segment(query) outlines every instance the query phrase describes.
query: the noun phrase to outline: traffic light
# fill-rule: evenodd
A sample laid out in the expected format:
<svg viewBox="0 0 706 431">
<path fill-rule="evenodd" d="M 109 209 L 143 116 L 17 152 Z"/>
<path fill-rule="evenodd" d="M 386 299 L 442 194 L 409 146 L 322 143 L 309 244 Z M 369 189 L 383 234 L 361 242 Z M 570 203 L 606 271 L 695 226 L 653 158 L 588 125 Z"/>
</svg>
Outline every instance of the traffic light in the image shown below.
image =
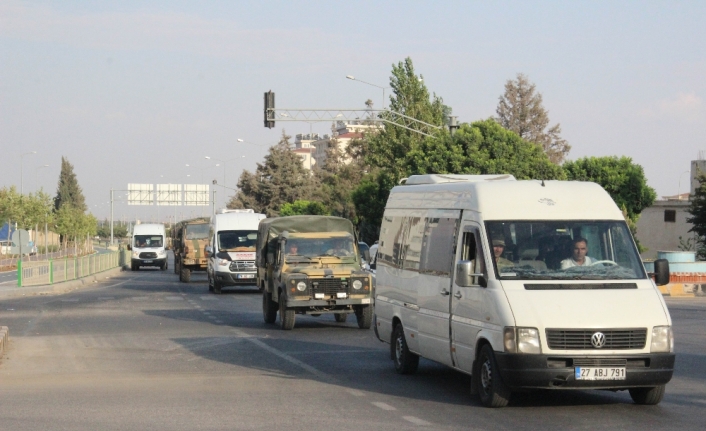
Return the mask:
<svg viewBox="0 0 706 431">
<path fill-rule="evenodd" d="M 275 107 L 275 95 L 272 91 L 264 92 L 264 126 L 268 128 L 273 128 L 275 125 L 275 115 L 274 111 Z"/>
</svg>

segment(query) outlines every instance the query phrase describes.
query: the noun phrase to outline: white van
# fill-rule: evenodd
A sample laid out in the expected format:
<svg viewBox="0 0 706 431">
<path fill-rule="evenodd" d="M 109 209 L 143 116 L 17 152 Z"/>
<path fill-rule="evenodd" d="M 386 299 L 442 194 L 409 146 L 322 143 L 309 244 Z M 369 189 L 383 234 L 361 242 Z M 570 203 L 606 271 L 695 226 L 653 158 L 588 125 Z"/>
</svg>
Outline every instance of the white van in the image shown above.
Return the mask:
<svg viewBox="0 0 706 431">
<path fill-rule="evenodd" d="M 138 224 L 133 227 L 133 235 L 131 241 L 131 269 L 136 272 L 140 267 L 145 266 L 159 267 L 163 271 L 168 268 L 167 254 L 165 247 L 165 228 L 163 224 Z"/>
<path fill-rule="evenodd" d="M 267 217 L 263 214 L 256 213 L 251 209 L 221 209 L 211 219 L 209 244 L 206 248 L 206 254 L 208 258 L 208 265 L 207 270 L 209 286 L 209 291 L 220 294 L 223 286 L 257 286 L 257 270 L 255 263 L 257 236 L 259 221 Z"/>
<path fill-rule="evenodd" d="M 552 181 L 517 181 L 510 175 L 423 175 L 411 177 L 391 191 L 382 220 L 378 256 L 375 308 L 375 331 L 378 338 L 391 344 L 391 355 L 398 373 L 415 373 L 420 355 L 471 375 L 471 393 L 478 392 L 485 407 L 505 407 L 513 391 L 532 389 L 595 389 L 628 390 L 636 404 L 658 404 L 672 375 L 675 359 L 670 316 L 661 294 L 645 270 L 624 217 L 609 195 L 596 183 Z M 654 274 L 657 284 L 666 284 L 670 276 L 667 261 L 657 261 Z"/>
</svg>

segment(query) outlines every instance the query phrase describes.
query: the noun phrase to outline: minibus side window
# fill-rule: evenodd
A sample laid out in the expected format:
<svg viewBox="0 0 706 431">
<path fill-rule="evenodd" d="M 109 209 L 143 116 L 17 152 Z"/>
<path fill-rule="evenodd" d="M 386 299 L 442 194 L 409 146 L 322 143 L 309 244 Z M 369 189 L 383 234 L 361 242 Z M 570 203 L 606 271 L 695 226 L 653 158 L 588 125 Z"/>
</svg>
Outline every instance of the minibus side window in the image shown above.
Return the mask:
<svg viewBox="0 0 706 431">
<path fill-rule="evenodd" d="M 472 231 L 463 233 L 462 247 L 461 252 L 461 260 L 471 261 L 472 263 L 473 272 L 486 275 L 486 269 L 482 247 L 479 239 L 479 233 L 477 229 L 473 229 Z M 478 284 L 477 279 L 473 284 Z"/>
<path fill-rule="evenodd" d="M 383 219 L 381 227 L 380 240 L 377 258 L 378 262 L 383 262 L 389 266 L 396 267 L 400 267 L 402 254 L 402 249 L 404 237 L 404 218 L 400 216 L 389 216 L 385 215 Z"/>
<path fill-rule="evenodd" d="M 409 231 L 405 242 L 404 251 L 404 259 L 403 268 L 406 269 L 418 271 L 420 268 L 420 262 L 422 249 L 422 245 L 425 227 L 425 220 L 420 217 L 411 217 L 406 219 L 406 223 L 409 227 Z"/>
<path fill-rule="evenodd" d="M 453 262 L 455 232 L 458 223 L 458 219 L 452 218 L 427 218 L 424 239 L 422 247 L 422 257 L 420 265 L 420 271 L 427 273 L 449 276 Z"/>
</svg>

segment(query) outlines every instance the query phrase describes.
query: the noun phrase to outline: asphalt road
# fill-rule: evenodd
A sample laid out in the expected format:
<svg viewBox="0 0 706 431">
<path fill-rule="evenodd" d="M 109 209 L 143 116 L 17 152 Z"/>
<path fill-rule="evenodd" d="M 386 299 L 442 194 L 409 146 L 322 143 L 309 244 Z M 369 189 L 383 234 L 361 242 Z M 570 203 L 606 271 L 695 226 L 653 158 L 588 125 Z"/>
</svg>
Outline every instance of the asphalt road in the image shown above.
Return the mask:
<svg viewBox="0 0 706 431">
<path fill-rule="evenodd" d="M 549 429 L 702 429 L 706 421 L 706 299 L 668 299 L 675 325 L 678 370 L 659 406 L 640 406 L 633 404 L 628 394 L 592 391 L 542 391 L 516 395 L 508 408 L 493 410 L 481 407 L 478 400 L 469 394 L 470 378 L 424 359 L 416 376 L 402 376 L 395 374 L 386 344 L 378 342 L 371 330 L 359 330 L 352 317 L 345 323 L 335 323 L 333 316 L 298 317 L 295 329 L 287 332 L 262 322 L 260 293 L 253 289 L 239 289 L 219 295 L 208 294 L 205 274 L 196 274 L 191 284 L 180 283 L 171 269 L 165 272 L 154 270 L 126 272 L 102 284 L 58 296 L 39 296 L 0 300 L 0 325 L 10 327 L 11 345 L 0 362 L 0 430 L 227 430 L 320 430 L 501 429 L 522 430 Z"/>
</svg>

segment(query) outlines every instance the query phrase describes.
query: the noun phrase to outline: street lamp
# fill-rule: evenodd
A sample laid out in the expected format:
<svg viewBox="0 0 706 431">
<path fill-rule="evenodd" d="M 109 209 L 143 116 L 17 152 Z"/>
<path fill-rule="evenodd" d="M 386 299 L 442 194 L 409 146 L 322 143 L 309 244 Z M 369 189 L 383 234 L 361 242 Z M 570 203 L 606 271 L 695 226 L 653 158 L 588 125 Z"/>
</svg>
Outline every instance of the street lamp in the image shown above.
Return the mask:
<svg viewBox="0 0 706 431">
<path fill-rule="evenodd" d="M 38 170 L 44 168 L 49 167 L 49 165 L 48 164 L 44 164 L 46 165 L 39 166 L 35 168 L 35 185 L 38 186 L 38 174 Z M 38 188 L 40 187 L 36 187 Z"/>
<path fill-rule="evenodd" d="M 32 151 L 30 152 L 24 153 L 20 155 L 21 161 L 21 196 L 23 193 L 23 157 L 26 155 L 36 154 L 38 152 L 34 151 Z"/>
<path fill-rule="evenodd" d="M 347 75 L 346 78 L 352 80 L 356 81 L 375 87 L 382 89 L 382 97 L 383 95 L 382 104 L 382 109 L 385 109 L 385 89 L 388 89 L 392 87 L 384 87 L 374 84 L 358 79 L 351 75 Z"/>
</svg>

